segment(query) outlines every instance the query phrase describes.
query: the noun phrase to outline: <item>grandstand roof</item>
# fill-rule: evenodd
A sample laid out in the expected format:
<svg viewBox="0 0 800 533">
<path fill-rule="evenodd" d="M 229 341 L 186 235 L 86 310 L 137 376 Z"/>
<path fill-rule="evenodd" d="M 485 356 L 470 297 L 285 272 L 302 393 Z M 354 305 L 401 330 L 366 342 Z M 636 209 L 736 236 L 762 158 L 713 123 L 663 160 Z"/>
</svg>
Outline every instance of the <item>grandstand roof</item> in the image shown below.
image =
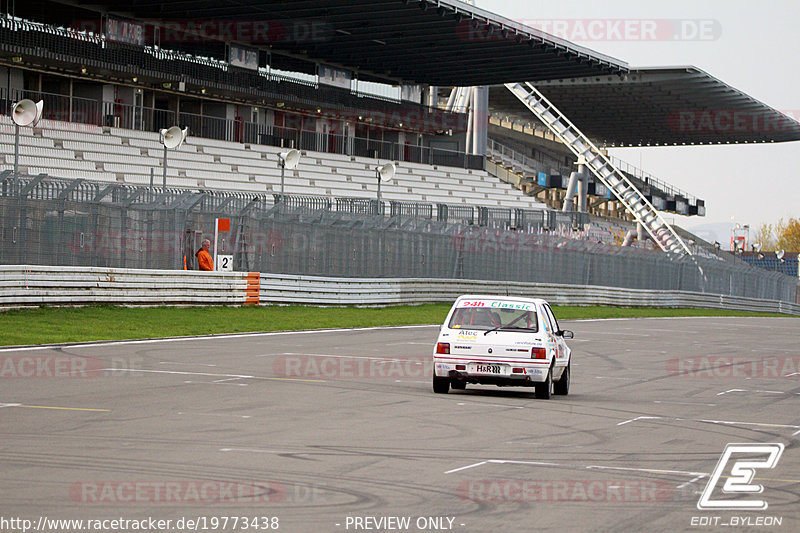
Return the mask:
<svg viewBox="0 0 800 533">
<path fill-rule="evenodd" d="M 268 44 L 273 55 L 282 54 L 359 71 L 359 77 L 438 85 L 472 86 L 524 80 L 533 81 L 545 79 L 627 72 L 625 63 L 457 0 L 294 0 L 287 2 L 256 0 L 142 0 L 136 1 L 106 0 L 78 2 L 84 9 L 98 9 L 122 16 L 139 19 L 196 23 L 204 21 L 228 22 L 243 21 L 247 26 L 231 25 L 225 29 L 232 41 L 262 45 Z M 267 22 L 268 43 L 254 37 L 256 22 Z"/>
<path fill-rule="evenodd" d="M 625 76 L 599 76 L 539 81 L 535 86 L 582 130 L 591 137 L 609 146 L 639 146 L 777 142 L 800 140 L 800 123 L 767 105 L 730 86 L 696 67 L 686 66 L 666 68 L 634 68 Z M 489 107 L 504 110 L 522 120 L 531 120 L 532 116 L 514 96 L 503 88 L 492 88 Z"/>
<path fill-rule="evenodd" d="M 315 73 L 315 61 L 356 71 L 360 79 L 451 86 L 473 86 L 525 81 L 533 82 L 561 111 L 590 136 L 609 146 L 632 146 L 774 142 L 800 140 L 800 123 L 695 67 L 647 68 L 630 69 L 626 63 L 457 0 L 294 0 L 287 2 L 256 0 L 84 0 L 55 0 L 61 5 L 145 21 L 178 24 L 187 35 L 212 29 L 210 39 L 163 42 L 168 31 L 161 31 L 162 45 L 167 48 L 212 49 L 228 41 L 268 48 L 274 68 Z M 490 106 L 529 121 L 533 117 L 509 92 L 496 89 L 490 92 Z M 49 1 L 22 3 L 43 16 L 59 11 L 32 7 Z"/>
</svg>

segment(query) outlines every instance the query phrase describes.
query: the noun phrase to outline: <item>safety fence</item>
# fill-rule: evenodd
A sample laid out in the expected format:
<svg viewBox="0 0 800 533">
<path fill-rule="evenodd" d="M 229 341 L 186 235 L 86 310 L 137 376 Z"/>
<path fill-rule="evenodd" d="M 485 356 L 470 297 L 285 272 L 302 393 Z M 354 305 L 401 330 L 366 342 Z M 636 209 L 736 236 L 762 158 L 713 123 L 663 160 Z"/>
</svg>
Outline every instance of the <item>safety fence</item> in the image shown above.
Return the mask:
<svg viewBox="0 0 800 533">
<path fill-rule="evenodd" d="M 22 266 L 0 266 L 0 307 L 11 307 L 45 305 L 243 305 L 254 304 L 371 305 L 414 304 L 432 302 L 451 302 L 463 294 L 497 294 L 544 298 L 552 304 L 582 306 L 599 305 L 666 308 L 675 307 L 727 309 L 800 315 L 800 304 L 684 291 L 664 291 L 506 281 L 394 278 L 389 279 L 324 277 L 235 272 L 231 273 L 101 268 L 91 267 L 54 267 L 26 265 Z"/>
<path fill-rule="evenodd" d="M 384 204 L 376 210 L 374 200 L 348 198 L 278 201 L 270 195 L 138 187 L 122 184 L 93 183 L 83 180 L 56 180 L 43 176 L 14 179 L 0 177 L 0 265 L 40 265 L 169 270 L 196 269 L 193 256 L 205 238 L 214 239 L 215 218 L 229 218 L 229 231 L 220 232 L 216 253 L 233 256 L 234 271 L 329 277 L 376 278 L 412 278 L 520 282 L 670 291 L 684 291 L 795 303 L 798 279 L 746 265 L 697 256 L 685 256 L 623 247 L 572 237 L 572 218 L 550 228 L 550 215 L 537 219 L 516 216 L 518 210 L 439 204 L 436 209 L 406 203 Z"/>
</svg>

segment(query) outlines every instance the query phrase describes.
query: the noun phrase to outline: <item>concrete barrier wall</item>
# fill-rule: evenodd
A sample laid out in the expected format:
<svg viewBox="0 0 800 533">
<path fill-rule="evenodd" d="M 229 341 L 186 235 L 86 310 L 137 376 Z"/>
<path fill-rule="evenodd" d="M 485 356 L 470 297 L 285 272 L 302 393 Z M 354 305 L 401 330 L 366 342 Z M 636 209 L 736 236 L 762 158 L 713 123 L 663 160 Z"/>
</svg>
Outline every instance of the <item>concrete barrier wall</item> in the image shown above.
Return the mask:
<svg viewBox="0 0 800 533">
<path fill-rule="evenodd" d="M 114 305 L 242 305 L 253 304 L 376 305 L 451 302 L 461 294 L 511 294 L 540 297 L 555 305 L 604 305 L 642 307 L 675 307 L 708 308 L 771 312 L 800 315 L 800 304 L 740 297 L 680 291 L 661 291 L 605 287 L 493 281 L 404 278 L 338 278 L 239 272 L 230 273 L 164 270 L 144 270 L 88 267 L 0 266 L 0 306 L 65 305 L 109 304 Z"/>
</svg>

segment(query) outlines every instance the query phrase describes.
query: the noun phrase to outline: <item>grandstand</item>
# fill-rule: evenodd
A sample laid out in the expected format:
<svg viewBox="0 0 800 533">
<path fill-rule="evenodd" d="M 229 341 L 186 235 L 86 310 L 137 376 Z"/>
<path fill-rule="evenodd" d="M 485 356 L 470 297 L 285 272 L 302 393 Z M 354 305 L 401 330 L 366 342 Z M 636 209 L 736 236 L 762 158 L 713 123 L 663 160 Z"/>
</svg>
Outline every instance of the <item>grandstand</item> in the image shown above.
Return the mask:
<svg viewBox="0 0 800 533">
<path fill-rule="evenodd" d="M 800 253 L 796 252 L 785 252 L 781 257 L 777 257 L 774 252 L 742 252 L 738 257 L 747 264 L 772 272 L 779 272 L 789 276 L 800 278 Z"/>
<path fill-rule="evenodd" d="M 19 158 L 20 171 L 31 175 L 46 174 L 50 176 L 142 185 L 150 183 L 152 169 L 159 185 L 163 174 L 163 148 L 158 133 L 82 124 L 76 129 L 74 124 L 43 119 L 35 129 L 21 130 Z M 169 186 L 216 190 L 232 190 L 257 193 L 280 193 L 279 147 L 190 137 L 179 150 L 171 151 L 168 156 L 167 180 Z M 391 183 L 382 184 L 382 195 L 386 200 L 477 205 L 531 209 L 544 208 L 543 204 L 479 170 L 398 161 L 398 171 Z M 318 195 L 375 198 L 376 185 L 375 159 L 324 152 L 304 151 L 300 164 L 285 180 L 285 193 L 291 195 Z M 2 123 L 5 127 L 0 137 L 0 151 L 9 165 L 13 164 L 14 141 L 9 118 L 4 116 Z"/>
</svg>

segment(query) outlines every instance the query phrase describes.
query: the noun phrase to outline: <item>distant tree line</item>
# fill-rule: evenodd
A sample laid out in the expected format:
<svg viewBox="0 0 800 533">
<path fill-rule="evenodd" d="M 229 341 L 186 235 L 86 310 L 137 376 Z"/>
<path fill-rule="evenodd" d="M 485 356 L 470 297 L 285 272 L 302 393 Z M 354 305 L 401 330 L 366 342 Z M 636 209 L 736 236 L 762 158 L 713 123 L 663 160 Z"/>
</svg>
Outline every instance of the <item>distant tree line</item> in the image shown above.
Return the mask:
<svg viewBox="0 0 800 533">
<path fill-rule="evenodd" d="M 800 218 L 790 218 L 786 221 L 780 219 L 776 224 L 762 224 L 759 228 L 752 240 L 752 244 L 761 243 L 761 251 L 770 251 L 783 250 L 789 252 L 800 252 Z"/>
</svg>

